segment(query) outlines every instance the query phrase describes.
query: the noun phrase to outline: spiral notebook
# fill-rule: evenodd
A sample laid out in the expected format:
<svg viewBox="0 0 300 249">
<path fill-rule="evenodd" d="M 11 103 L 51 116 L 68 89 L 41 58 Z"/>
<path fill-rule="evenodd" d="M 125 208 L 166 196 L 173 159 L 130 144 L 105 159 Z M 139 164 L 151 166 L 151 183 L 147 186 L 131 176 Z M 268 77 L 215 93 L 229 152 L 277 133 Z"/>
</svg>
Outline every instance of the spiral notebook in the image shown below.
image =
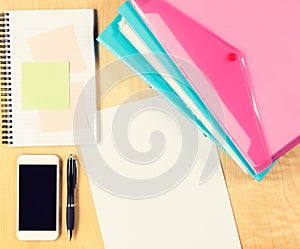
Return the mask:
<svg viewBox="0 0 300 249">
<path fill-rule="evenodd" d="M 94 9 L 77 9 L 75 10 L 43 10 L 33 11 L 29 10 L 7 11 L 1 14 L 0 21 L 1 45 L 0 49 L 1 55 L 1 101 L 2 143 L 11 146 L 46 146 L 84 144 L 90 142 L 89 132 L 92 121 L 87 114 L 96 112 L 96 91 L 94 78 L 95 72 L 94 33 Z M 80 118 L 74 122 L 75 112 Z M 75 130 L 78 138 L 75 143 L 74 138 Z"/>
</svg>

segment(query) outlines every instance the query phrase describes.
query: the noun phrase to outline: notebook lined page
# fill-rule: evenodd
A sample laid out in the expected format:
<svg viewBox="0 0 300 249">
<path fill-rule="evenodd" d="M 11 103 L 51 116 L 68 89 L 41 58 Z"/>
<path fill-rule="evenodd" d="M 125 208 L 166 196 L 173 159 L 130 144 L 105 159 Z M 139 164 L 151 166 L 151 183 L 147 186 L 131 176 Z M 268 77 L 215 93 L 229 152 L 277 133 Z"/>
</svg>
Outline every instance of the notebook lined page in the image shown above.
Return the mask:
<svg viewBox="0 0 300 249">
<path fill-rule="evenodd" d="M 77 82 L 81 82 L 89 88 L 84 90 L 86 107 L 89 113 L 96 113 L 96 92 L 95 81 L 91 80 L 95 74 L 95 61 L 93 35 L 94 21 L 93 10 L 85 10 L 55 10 L 33 11 L 9 11 L 10 36 L 11 56 L 12 99 L 13 129 L 13 146 L 58 145 L 70 145 L 74 144 L 72 130 L 52 132 L 41 132 L 40 123 L 39 110 L 22 110 L 22 63 L 27 62 L 35 62 L 29 44 L 29 38 L 48 32 L 72 25 L 82 56 L 85 66 L 84 70 L 78 72 L 70 73 L 70 87 Z M 89 143 L 91 140 L 89 127 L 75 131 L 82 137 L 77 143 L 84 144 Z M 60 51 L 52 51 L 55 53 Z"/>
</svg>

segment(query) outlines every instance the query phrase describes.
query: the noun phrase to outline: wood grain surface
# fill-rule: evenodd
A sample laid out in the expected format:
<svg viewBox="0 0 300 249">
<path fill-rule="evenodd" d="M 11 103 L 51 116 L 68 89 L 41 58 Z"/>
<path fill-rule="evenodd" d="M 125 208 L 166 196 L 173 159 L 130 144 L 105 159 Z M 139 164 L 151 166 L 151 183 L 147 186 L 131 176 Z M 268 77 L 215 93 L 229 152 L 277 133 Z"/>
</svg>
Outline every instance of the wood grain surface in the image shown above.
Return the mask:
<svg viewBox="0 0 300 249">
<path fill-rule="evenodd" d="M 101 233 L 98 223 L 87 176 L 81 166 L 79 172 L 79 179 L 77 191 L 78 208 L 76 226 L 73 239 L 70 243 L 67 238 L 65 220 L 66 186 L 66 159 L 70 153 L 76 153 L 75 147 L 31 147 L 9 148 L 0 144 L 0 249 L 24 249 L 57 248 L 90 249 L 103 248 Z M 224 173 L 242 245 L 246 249 L 255 248 L 272 249 L 287 248 L 296 249 L 300 248 L 300 145 L 291 151 L 287 155 L 280 159 L 276 166 L 272 169 L 260 184 L 243 173 L 231 159 L 223 153 L 221 156 Z M 61 229 L 59 238 L 53 242 L 30 242 L 18 241 L 16 237 L 16 163 L 18 155 L 27 153 L 42 154 L 57 154 L 62 160 L 62 184 Z M 25 0 L 0 0 L 0 10 L 27 9 L 55 9 L 78 8 L 92 8 L 97 10 L 98 26 L 98 32 L 102 31 L 112 20 L 117 14 L 116 8 L 124 1 L 120 0 Z M 123 81 L 106 95 L 104 101 L 99 104 L 99 109 L 119 104 L 131 94 L 149 88 L 136 76 Z M 113 55 L 104 48 L 99 46 L 98 67 L 103 67 L 116 59 Z"/>
</svg>

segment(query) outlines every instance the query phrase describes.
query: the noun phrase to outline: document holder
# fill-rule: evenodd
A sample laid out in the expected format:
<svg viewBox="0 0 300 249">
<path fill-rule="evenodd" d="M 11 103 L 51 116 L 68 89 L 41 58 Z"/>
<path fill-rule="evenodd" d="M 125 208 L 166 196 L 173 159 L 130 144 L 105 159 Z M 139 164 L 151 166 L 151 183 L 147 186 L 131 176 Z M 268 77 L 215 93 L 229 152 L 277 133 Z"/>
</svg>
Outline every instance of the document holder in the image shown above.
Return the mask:
<svg viewBox="0 0 300 249">
<path fill-rule="evenodd" d="M 146 83 L 161 94 L 167 98 L 191 120 L 205 133 L 224 150 L 223 144 L 220 144 L 201 122 L 198 120 L 180 99 L 170 86 L 165 81 L 151 66 L 141 54 L 140 56 L 136 49 L 122 34 L 119 29 L 119 24 L 122 19 L 120 14 L 101 34 L 97 39 L 98 41 L 106 47 L 118 57 L 126 64 L 137 73 Z M 255 173 L 252 169 L 250 165 L 244 160 L 241 154 L 237 150 L 237 154 L 241 157 L 241 160 L 248 169 L 250 174 L 257 180 L 261 180 L 270 168 L 259 174 Z M 125 5 L 122 9 L 122 14 L 125 14 Z M 129 18 L 129 13 L 127 13 L 126 17 Z"/>
<path fill-rule="evenodd" d="M 208 108 L 215 116 L 229 136 L 245 157 L 256 173 L 260 173 L 272 164 L 273 160 L 264 132 L 258 111 L 257 110 L 257 105 L 253 91 L 252 81 L 247 64 L 247 55 L 241 50 L 233 46 L 205 27 L 200 23 L 166 1 L 150 0 L 135 0 L 131 2 L 150 29 L 165 49 L 172 57 L 179 68 L 188 79 L 199 96 L 206 104 Z M 215 104 L 212 98 L 211 88 L 217 94 L 222 104 L 222 108 L 215 108 Z"/>
<path fill-rule="evenodd" d="M 185 99 L 181 96 L 188 106 L 190 107 L 186 100 L 188 97 L 189 102 L 193 102 L 194 109 L 197 108 L 196 116 L 210 132 L 214 139 L 218 141 L 218 144 L 222 144 L 221 148 L 231 156 L 243 170 L 249 173 L 254 177 L 257 178 L 258 176 L 236 146 L 229 137 L 202 100 L 199 97 L 195 91 L 173 61 L 170 56 L 155 37 L 129 2 L 126 2 L 118 8 L 118 12 L 123 16 L 119 24 L 126 20 L 126 22 L 141 40 L 149 49 L 152 52 L 150 60 L 154 57 L 160 62 L 160 66 L 157 70 L 159 74 L 163 75 L 164 74 L 172 75 L 178 85 L 185 94 Z M 214 103 L 215 107 L 221 108 L 220 102 L 217 96 L 211 94 L 210 96 Z M 267 170 L 259 174 L 259 180 L 271 168 L 272 164 Z M 204 81 L 206 89 L 213 89 L 208 87 L 207 83 Z M 148 54 L 143 54 L 146 59 L 150 58 Z M 122 25 L 118 28 L 122 30 Z M 106 40 L 106 44 L 110 42 Z M 155 60 L 153 64 L 157 64 Z M 171 87 L 173 86 L 169 81 Z M 207 125 L 208 121 L 210 124 Z"/>
</svg>

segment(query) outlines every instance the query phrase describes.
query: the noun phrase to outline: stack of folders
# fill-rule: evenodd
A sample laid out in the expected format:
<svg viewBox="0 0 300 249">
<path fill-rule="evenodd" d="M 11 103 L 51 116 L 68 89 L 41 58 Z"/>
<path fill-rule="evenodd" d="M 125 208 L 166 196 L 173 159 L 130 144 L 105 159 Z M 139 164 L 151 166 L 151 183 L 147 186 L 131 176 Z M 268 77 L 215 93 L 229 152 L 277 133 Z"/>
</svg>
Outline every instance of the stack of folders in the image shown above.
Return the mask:
<svg viewBox="0 0 300 249">
<path fill-rule="evenodd" d="M 299 3 L 284 5 L 274 4 L 269 0 L 263 3 L 258 0 L 241 2 L 237 0 L 231 0 L 225 4 L 220 0 L 211 1 L 175 0 L 131 0 L 118 8 L 119 14 L 100 35 L 97 40 L 120 58 L 150 86 L 164 96 L 183 112 L 197 126 L 221 148 L 246 172 L 259 181 L 265 176 L 279 158 L 299 143 L 300 139 L 300 94 L 299 87 L 300 77 L 297 73 L 298 59 L 300 55 L 300 35 L 293 32 L 300 18 L 294 10 L 299 8 Z M 290 13 L 288 18 L 277 18 L 278 13 Z M 285 39 L 278 39 L 278 31 Z M 288 67 L 283 61 L 288 62 Z"/>
</svg>

